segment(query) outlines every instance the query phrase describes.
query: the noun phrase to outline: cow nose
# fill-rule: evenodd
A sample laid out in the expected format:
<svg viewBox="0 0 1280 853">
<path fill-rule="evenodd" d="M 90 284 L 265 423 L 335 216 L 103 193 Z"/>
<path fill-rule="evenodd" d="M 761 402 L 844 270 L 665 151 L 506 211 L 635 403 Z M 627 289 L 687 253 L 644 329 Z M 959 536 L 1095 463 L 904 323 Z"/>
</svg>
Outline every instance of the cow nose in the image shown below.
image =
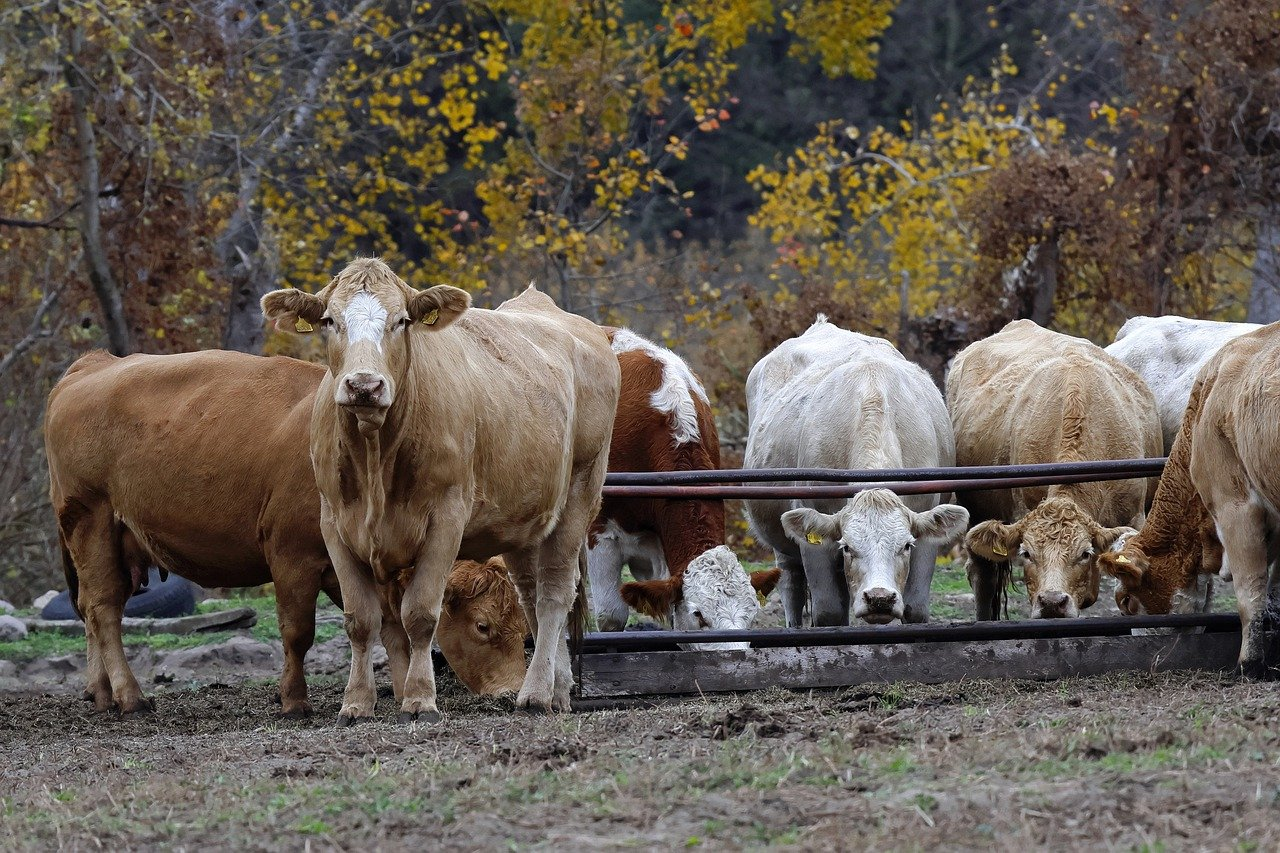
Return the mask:
<svg viewBox="0 0 1280 853">
<path fill-rule="evenodd" d="M 864 592 L 864 597 L 869 612 L 892 612 L 897 601 L 897 595 L 894 591 L 883 588 L 873 588 Z"/>
<path fill-rule="evenodd" d="M 344 380 L 347 390 L 351 396 L 361 398 L 373 398 L 379 395 L 385 384 L 383 379 L 373 374 L 352 374 Z"/>
<path fill-rule="evenodd" d="M 1058 591 L 1049 591 L 1036 594 L 1041 616 L 1047 618 L 1061 618 L 1066 616 L 1069 599 L 1068 594 Z"/>
</svg>

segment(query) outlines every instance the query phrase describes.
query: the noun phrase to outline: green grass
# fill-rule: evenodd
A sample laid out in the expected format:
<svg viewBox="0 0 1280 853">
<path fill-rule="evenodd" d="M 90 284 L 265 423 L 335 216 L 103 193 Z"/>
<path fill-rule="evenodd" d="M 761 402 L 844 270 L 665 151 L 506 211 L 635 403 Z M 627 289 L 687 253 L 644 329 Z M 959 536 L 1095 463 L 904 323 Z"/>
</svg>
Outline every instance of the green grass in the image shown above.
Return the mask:
<svg viewBox="0 0 1280 853">
<path fill-rule="evenodd" d="M 24 640 L 0 643 L 0 660 L 24 662 L 38 658 L 68 655 L 85 652 L 85 637 L 42 631 L 31 631 Z M 250 636 L 262 642 L 280 643 L 279 625 L 274 595 L 250 595 L 197 603 L 196 614 L 248 607 L 253 608 L 257 614 L 257 622 L 249 632 Z M 222 642 L 236 635 L 234 631 L 212 631 L 185 635 L 165 634 L 124 634 L 123 641 L 126 646 L 148 645 L 159 652 L 190 648 Z M 322 643 L 332 638 L 343 631 L 341 624 L 331 623 L 318 626 L 316 632 L 316 643 Z M 331 614 L 341 612 L 330 602 L 323 597 L 318 604 L 317 612 Z M 20 616 L 35 616 L 34 611 L 18 611 Z"/>
</svg>

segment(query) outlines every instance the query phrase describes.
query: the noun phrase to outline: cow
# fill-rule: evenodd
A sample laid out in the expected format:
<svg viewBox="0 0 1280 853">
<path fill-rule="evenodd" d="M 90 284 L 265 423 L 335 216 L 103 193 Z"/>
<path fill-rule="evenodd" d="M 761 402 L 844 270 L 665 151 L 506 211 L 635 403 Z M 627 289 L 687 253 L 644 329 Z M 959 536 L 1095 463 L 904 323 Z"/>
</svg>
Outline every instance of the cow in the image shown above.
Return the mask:
<svg viewBox="0 0 1280 853">
<path fill-rule="evenodd" d="M 323 336 L 329 366 L 315 398 L 310 431 L 311 458 L 321 497 L 320 526 L 343 593 L 345 626 L 352 645 L 351 670 L 338 720 L 341 726 L 372 718 L 376 699 L 369 642 L 385 622 L 392 626 L 392 642 L 383 634 L 402 721 L 439 721 L 430 651 L 453 558 L 481 560 L 503 555 L 536 641 L 533 657 L 515 704 L 530 711 L 568 710 L 571 679 L 565 627 L 578 631 L 585 611 L 582 593 L 587 529 L 599 508 L 620 381 L 618 364 L 605 333 L 590 321 L 564 312 L 533 286 L 494 310 L 472 309 L 467 292 L 445 284 L 415 291 L 378 258 L 354 260 L 317 294 L 287 288 L 264 295 L 261 309 L 277 328 Z"/>
<path fill-rule="evenodd" d="M 98 350 L 76 360 L 50 393 L 44 426 L 51 496 L 71 599 L 85 623 L 88 665 L 85 696 L 99 709 L 129 714 L 152 709 L 124 657 L 120 623 L 126 601 L 155 564 L 205 586 L 252 586 L 274 581 L 285 668 L 278 688 L 285 715 L 310 714 L 302 662 L 314 639 L 316 599 L 321 589 L 341 604 L 340 590 L 319 531 L 319 500 L 305 442 L 314 396 L 325 369 L 293 359 L 214 351 L 169 355 L 132 355 L 122 359 Z"/>
<path fill-rule="evenodd" d="M 820 467 L 870 469 L 953 465 L 955 445 L 941 393 L 924 371 L 906 359 L 887 341 L 841 329 L 822 316 L 802 335 L 784 342 L 754 365 L 747 380 L 749 435 L 744 466 L 750 468 Z M 801 627 L 806 603 L 815 626 L 848 625 L 851 603 L 854 617 L 877 625 L 892 621 L 927 622 L 930 586 L 939 545 L 960 535 L 967 524 L 969 514 L 960 506 L 939 503 L 939 494 L 900 498 L 886 490 L 864 491 L 850 500 L 760 500 L 747 503 L 747 517 L 758 538 L 773 549 L 781 573 L 782 600 L 788 627 Z"/>
<path fill-rule="evenodd" d="M 446 585 L 436 641 L 455 675 L 475 694 L 493 696 L 518 693 L 526 673 L 525 640 L 530 631 L 518 601 L 518 595 L 508 576 L 506 565 L 499 556 L 483 562 L 459 560 L 454 565 Z"/>
<path fill-rule="evenodd" d="M 747 629 L 757 612 L 756 592 L 767 595 L 778 579 L 775 571 L 753 573 L 749 585 L 739 584 L 731 573 L 725 575 L 725 584 L 686 586 L 685 569 L 693 559 L 725 544 L 725 510 L 721 500 L 626 499 L 606 497 L 590 532 L 588 557 L 591 603 L 599 630 L 623 631 L 631 608 L 661 620 L 670 620 L 680 630 L 714 629 L 719 630 Z M 701 383 L 680 356 L 624 328 L 609 330 L 611 345 L 620 365 L 621 388 L 609 453 L 609 471 L 640 472 L 715 470 L 720 467 L 719 441 L 709 402 Z M 621 585 L 621 570 L 626 563 L 639 581 Z M 724 560 L 727 548 L 711 560 Z M 717 575 L 702 573 L 704 581 Z"/>
<path fill-rule="evenodd" d="M 1142 377 L 1154 394 L 1161 424 L 1165 454 L 1170 453 L 1185 411 L 1192 386 L 1201 368 L 1223 344 L 1236 337 L 1261 328 L 1258 324 L 1222 322 L 1172 316 L 1154 317 L 1139 316 L 1128 319 L 1118 332 L 1114 343 L 1105 348 L 1107 352 L 1126 364 Z"/>
<path fill-rule="evenodd" d="M 953 361 L 946 380 L 946 399 L 956 435 L 956 465 L 1009 465 L 1159 457 L 1162 453 L 1162 437 L 1153 393 L 1133 370 L 1089 341 L 1046 330 L 1029 320 L 1018 320 L 960 352 Z M 1033 618 L 1074 617 L 1097 600 L 1099 583 L 1098 554 L 1118 547 L 1142 525 L 1149 484 L 1143 479 L 965 493 L 961 498 L 976 523 L 966 535 L 967 571 L 975 594 L 978 619 L 996 619 L 1010 567 L 1024 575 Z"/>
<path fill-rule="evenodd" d="M 1262 615 L 1280 600 L 1280 461 L 1280 327 L 1280 322 L 1240 336 L 1223 345 L 1197 376 L 1180 430 L 1143 532 L 1101 565 L 1118 579 L 1117 600 L 1127 613 L 1159 613 L 1182 609 L 1200 600 L 1199 575 L 1212 575 L 1221 565 L 1233 578 L 1242 627 L 1240 670 L 1247 677 L 1276 677 L 1280 672 L 1276 661 L 1268 662 Z"/>
</svg>

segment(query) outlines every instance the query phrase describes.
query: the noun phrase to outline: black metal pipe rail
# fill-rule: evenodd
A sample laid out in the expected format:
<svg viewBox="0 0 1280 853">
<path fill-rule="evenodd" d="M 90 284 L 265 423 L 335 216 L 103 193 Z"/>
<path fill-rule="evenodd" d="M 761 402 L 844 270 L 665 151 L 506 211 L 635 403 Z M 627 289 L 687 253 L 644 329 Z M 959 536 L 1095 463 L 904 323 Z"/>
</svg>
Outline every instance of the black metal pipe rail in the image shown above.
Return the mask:
<svg viewBox="0 0 1280 853">
<path fill-rule="evenodd" d="M 838 469 L 816 468 L 705 470 L 659 472 L 610 472 L 606 478 L 606 486 L 702 485 L 736 483 L 783 482 L 789 483 L 812 482 L 856 483 L 910 482 L 924 480 L 964 480 L 1003 477 L 1032 477 L 1064 475 L 1122 473 L 1128 476 L 1159 476 L 1167 460 L 1160 458 L 1034 464 L 892 469 Z"/>
<path fill-rule="evenodd" d="M 900 495 L 911 495 L 1005 489 L 1149 477 L 1148 471 L 1116 469 L 1111 471 L 1017 477 L 995 477 L 968 479 L 945 479 L 903 482 L 878 481 L 836 485 L 608 485 L 603 488 L 603 496 L 617 498 L 716 499 L 777 499 L 800 498 L 809 499 L 850 497 L 868 489 L 886 488 Z"/>
<path fill-rule="evenodd" d="M 668 650 L 681 643 L 750 642 L 754 648 L 858 645 L 923 642 L 959 642 L 1126 635 L 1133 629 L 1169 628 L 1203 628 L 1208 632 L 1240 632 L 1239 616 L 1228 612 L 1131 617 L 1111 617 L 979 622 L 959 624 L 913 624 L 894 626 L 853 626 L 849 627 L 728 631 L 638 631 L 587 633 L 583 639 L 583 653 L 642 652 Z"/>
</svg>

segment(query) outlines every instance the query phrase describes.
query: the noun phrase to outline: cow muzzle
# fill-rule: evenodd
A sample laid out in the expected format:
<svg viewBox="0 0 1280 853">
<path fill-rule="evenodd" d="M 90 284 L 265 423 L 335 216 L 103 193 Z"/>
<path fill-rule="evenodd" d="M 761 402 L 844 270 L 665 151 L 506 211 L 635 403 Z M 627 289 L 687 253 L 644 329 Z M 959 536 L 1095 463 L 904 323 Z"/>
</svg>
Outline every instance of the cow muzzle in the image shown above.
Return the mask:
<svg viewBox="0 0 1280 853">
<path fill-rule="evenodd" d="M 1031 615 L 1032 618 L 1075 618 L 1078 614 L 1078 609 L 1076 603 L 1067 593 L 1059 591 L 1041 591 L 1034 597 Z"/>
<path fill-rule="evenodd" d="M 864 591 L 860 596 L 854 611 L 855 616 L 871 624 L 882 625 L 903 617 L 903 609 L 900 598 L 895 591 L 880 587 L 876 587 Z"/>
<path fill-rule="evenodd" d="M 358 370 L 347 373 L 337 385 L 336 401 L 339 406 L 372 409 L 385 409 L 390 407 L 392 400 L 390 384 L 380 375 L 374 372 L 365 370 Z"/>
</svg>

